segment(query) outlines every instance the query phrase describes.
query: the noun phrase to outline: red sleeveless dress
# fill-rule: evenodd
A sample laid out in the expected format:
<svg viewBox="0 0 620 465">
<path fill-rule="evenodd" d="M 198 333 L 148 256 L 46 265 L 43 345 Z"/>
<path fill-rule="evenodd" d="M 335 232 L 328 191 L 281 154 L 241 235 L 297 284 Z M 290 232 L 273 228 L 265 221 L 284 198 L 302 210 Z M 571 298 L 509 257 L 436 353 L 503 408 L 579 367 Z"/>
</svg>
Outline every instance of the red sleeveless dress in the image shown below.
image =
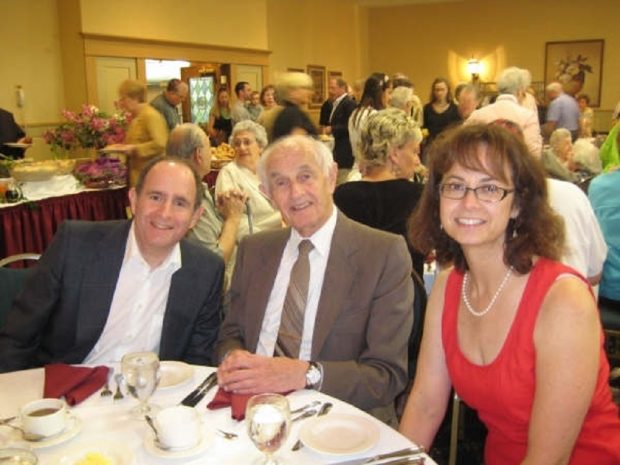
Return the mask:
<svg viewBox="0 0 620 465">
<path fill-rule="evenodd" d="M 542 301 L 551 285 L 559 275 L 566 273 L 578 275 L 572 268 L 541 257 L 533 267 L 512 325 L 503 346 L 495 360 L 486 365 L 472 364 L 460 351 L 457 338 L 457 317 L 460 300 L 463 274 L 455 270 L 449 276 L 446 289 L 442 328 L 442 336 L 447 366 L 454 387 L 460 398 L 476 411 L 488 430 L 488 435 L 485 447 L 485 465 L 518 465 L 525 458 L 529 422 L 535 393 L 535 350 L 533 338 L 535 324 Z M 609 365 L 604 351 L 601 336 L 601 348 L 597 383 L 591 403 L 571 456 L 570 465 L 620 465 L 620 420 L 617 407 L 613 404 L 608 383 Z"/>
</svg>

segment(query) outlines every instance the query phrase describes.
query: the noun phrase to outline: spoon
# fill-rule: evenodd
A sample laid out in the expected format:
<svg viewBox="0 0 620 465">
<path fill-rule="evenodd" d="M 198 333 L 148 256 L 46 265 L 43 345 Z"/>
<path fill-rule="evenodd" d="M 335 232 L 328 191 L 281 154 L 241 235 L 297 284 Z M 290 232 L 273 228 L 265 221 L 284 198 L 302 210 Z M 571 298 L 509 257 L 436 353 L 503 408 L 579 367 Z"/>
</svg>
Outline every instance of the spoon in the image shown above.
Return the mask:
<svg viewBox="0 0 620 465">
<path fill-rule="evenodd" d="M 147 423 L 150 427 L 154 433 L 155 437 L 155 443 L 157 447 L 163 450 L 168 450 L 171 448 L 162 444 L 162 443 L 159 438 L 158 432 L 154 424 L 153 420 L 149 415 L 145 415 L 145 419 Z"/>
<path fill-rule="evenodd" d="M 291 414 L 295 414 L 300 413 L 306 410 L 321 404 L 321 401 L 317 400 L 315 400 L 305 405 L 290 412 Z"/>
</svg>

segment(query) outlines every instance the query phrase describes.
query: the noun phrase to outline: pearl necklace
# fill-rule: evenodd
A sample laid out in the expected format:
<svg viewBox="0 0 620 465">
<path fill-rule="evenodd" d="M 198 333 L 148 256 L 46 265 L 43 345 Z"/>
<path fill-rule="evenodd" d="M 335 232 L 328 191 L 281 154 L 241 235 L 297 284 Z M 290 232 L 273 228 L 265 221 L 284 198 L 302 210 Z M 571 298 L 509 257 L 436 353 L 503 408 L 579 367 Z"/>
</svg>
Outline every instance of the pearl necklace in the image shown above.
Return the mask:
<svg viewBox="0 0 620 465">
<path fill-rule="evenodd" d="M 461 295 L 467 309 L 471 314 L 477 317 L 481 317 L 488 313 L 493 306 L 499 296 L 507 283 L 510 276 L 511 276 L 513 269 L 512 265 L 508 270 L 501 283 L 499 287 L 493 296 L 490 302 L 484 310 L 480 311 L 475 310 L 471 304 L 467 295 L 468 291 L 469 279 L 469 272 L 466 272 L 464 276 L 463 281 L 461 292 Z"/>
</svg>

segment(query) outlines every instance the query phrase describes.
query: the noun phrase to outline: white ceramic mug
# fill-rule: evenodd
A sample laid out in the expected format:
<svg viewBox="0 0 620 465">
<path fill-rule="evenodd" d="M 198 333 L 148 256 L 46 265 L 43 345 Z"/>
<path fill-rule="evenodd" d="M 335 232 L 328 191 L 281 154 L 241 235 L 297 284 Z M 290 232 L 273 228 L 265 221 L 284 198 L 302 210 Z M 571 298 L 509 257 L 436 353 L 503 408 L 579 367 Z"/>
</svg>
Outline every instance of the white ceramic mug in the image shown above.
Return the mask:
<svg viewBox="0 0 620 465">
<path fill-rule="evenodd" d="M 64 400 L 51 398 L 47 398 L 31 402 L 23 406 L 20 413 L 21 417 L 22 427 L 26 433 L 44 436 L 52 436 L 61 432 L 66 428 L 68 421 L 68 411 L 67 406 Z"/>
<path fill-rule="evenodd" d="M 200 440 L 201 432 L 201 424 L 197 413 L 194 408 L 183 406 L 176 406 L 162 410 L 156 415 L 155 424 L 158 432 L 159 440 L 163 446 L 179 450 L 186 449 L 196 446 Z"/>
</svg>

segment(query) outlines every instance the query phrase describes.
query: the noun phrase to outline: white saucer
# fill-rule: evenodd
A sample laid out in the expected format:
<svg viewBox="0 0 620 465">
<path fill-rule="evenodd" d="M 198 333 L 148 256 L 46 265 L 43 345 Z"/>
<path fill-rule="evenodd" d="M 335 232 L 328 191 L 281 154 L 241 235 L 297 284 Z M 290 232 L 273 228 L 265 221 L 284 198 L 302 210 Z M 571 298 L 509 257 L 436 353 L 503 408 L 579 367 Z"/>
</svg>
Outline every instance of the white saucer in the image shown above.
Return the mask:
<svg viewBox="0 0 620 465">
<path fill-rule="evenodd" d="M 134 461 L 134 456 L 132 451 L 124 444 L 120 442 L 104 441 L 99 441 L 95 442 L 78 444 L 67 451 L 64 451 L 58 460 L 57 465 L 74 465 L 85 458 L 90 453 L 100 454 L 109 460 L 110 465 L 133 465 Z"/>
<path fill-rule="evenodd" d="M 307 420 L 301 427 L 299 436 L 304 445 L 319 453 L 338 456 L 350 455 L 365 452 L 377 444 L 380 435 L 378 427 L 370 420 L 360 415 L 342 414 L 333 413 L 328 415 Z"/>
<path fill-rule="evenodd" d="M 185 458 L 190 458 L 199 455 L 204 452 L 211 441 L 211 435 L 206 433 L 203 429 L 203 433 L 201 439 L 196 446 L 188 449 L 178 450 L 163 450 L 157 446 L 154 436 L 151 434 L 147 435 L 144 443 L 146 451 L 150 454 L 157 457 L 170 459 Z"/>
<path fill-rule="evenodd" d="M 31 447 L 35 449 L 49 447 L 63 443 L 75 437 L 82 429 L 82 423 L 80 419 L 72 415 L 70 415 L 68 419 L 68 424 L 64 431 L 58 434 L 42 440 L 36 441 L 26 441 Z"/>
<path fill-rule="evenodd" d="M 166 389 L 181 386 L 193 379 L 193 367 L 183 362 L 175 361 L 162 361 L 160 364 L 160 380 L 158 385 L 158 389 Z"/>
</svg>

